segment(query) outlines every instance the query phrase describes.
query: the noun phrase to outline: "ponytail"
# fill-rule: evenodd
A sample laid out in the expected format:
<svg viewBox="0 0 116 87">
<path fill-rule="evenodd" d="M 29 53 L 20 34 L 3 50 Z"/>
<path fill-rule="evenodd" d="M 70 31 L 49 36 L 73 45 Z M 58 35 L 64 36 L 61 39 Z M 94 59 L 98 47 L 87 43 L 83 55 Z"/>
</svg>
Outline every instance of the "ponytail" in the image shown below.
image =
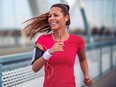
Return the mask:
<svg viewBox="0 0 116 87">
<path fill-rule="evenodd" d="M 29 36 L 31 40 L 38 32 L 42 33 L 46 33 L 44 32 L 49 33 L 51 31 L 50 24 L 49 26 L 48 19 L 48 14 L 50 13 L 46 13 L 44 14 L 43 14 L 39 16 L 32 18 L 24 22 L 24 23 L 28 23 L 27 26 L 26 25 L 23 29 L 25 32 L 25 34 L 28 38 Z"/>
</svg>

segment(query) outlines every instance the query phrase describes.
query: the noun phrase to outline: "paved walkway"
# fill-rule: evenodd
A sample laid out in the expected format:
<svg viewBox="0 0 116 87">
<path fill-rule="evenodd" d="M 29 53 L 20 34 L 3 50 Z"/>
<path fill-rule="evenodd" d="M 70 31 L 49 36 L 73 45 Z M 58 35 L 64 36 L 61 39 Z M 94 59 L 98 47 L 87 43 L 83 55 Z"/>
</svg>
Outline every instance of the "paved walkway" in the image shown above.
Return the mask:
<svg viewBox="0 0 116 87">
<path fill-rule="evenodd" d="M 116 87 L 116 68 L 113 69 L 113 70 L 109 72 L 105 75 L 95 82 L 95 84 L 91 87 Z"/>
</svg>

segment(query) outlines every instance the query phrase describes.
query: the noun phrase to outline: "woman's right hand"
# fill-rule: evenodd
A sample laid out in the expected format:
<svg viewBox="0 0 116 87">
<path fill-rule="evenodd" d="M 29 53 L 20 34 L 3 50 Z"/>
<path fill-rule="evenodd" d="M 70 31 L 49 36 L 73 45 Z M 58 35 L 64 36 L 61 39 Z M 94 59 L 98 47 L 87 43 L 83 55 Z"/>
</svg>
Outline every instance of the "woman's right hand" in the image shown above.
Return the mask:
<svg viewBox="0 0 116 87">
<path fill-rule="evenodd" d="M 63 42 L 58 42 L 56 43 L 55 43 L 49 51 L 50 55 L 52 55 L 57 52 L 62 51 L 64 51 L 63 48 L 64 45 Z"/>
</svg>

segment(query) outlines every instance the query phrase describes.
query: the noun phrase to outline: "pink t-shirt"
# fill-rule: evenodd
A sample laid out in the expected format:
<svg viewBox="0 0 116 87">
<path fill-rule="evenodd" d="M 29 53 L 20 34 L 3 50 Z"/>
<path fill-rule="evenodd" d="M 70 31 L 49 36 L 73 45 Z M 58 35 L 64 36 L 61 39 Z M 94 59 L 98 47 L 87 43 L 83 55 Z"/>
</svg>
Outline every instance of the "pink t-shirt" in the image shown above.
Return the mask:
<svg viewBox="0 0 116 87">
<path fill-rule="evenodd" d="M 76 56 L 77 53 L 84 48 L 84 40 L 82 39 L 83 38 L 77 35 L 74 35 L 70 34 L 69 38 L 65 41 L 64 42 L 64 48 L 63 46 L 64 51 L 62 52 L 58 52 L 53 55 L 45 64 L 44 70 L 45 72 L 44 84 L 43 87 L 76 87 L 75 83 L 74 70 L 74 64 Z M 44 48 L 44 51 L 46 51 L 46 50 L 51 48 L 54 45 L 55 41 L 53 39 L 51 34 L 48 34 L 40 36 L 36 42 L 37 43 L 41 44 Z"/>
</svg>

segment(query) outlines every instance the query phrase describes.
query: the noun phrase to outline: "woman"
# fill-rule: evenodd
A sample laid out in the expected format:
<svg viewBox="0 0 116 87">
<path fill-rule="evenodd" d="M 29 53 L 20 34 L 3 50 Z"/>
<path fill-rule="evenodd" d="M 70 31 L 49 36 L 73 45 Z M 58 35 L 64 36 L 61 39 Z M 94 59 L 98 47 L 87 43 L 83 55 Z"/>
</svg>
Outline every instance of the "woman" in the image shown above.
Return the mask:
<svg viewBox="0 0 116 87">
<path fill-rule="evenodd" d="M 74 74 L 74 70 L 73 69 L 76 56 L 77 53 L 79 58 L 79 59 L 82 71 L 83 71 L 84 77 L 84 81 L 87 86 L 91 86 L 92 85 L 92 81 L 89 76 L 88 71 L 88 66 L 85 53 L 84 45 L 84 41 L 80 36 L 76 35 L 69 34 L 67 31 L 69 27 L 70 23 L 69 7 L 67 4 L 63 4 L 59 3 L 60 4 L 56 4 L 52 5 L 49 12 L 37 17 L 35 17 L 27 21 L 25 21 L 29 23 L 24 29 L 26 30 L 26 34 L 28 37 L 29 35 L 31 39 L 39 32 L 47 32 L 47 34 L 44 34 L 39 37 L 35 43 L 35 48 L 34 48 L 32 64 L 32 68 L 34 72 L 37 72 L 44 66 L 45 75 L 43 87 L 76 87 L 75 82 Z"/>
</svg>

